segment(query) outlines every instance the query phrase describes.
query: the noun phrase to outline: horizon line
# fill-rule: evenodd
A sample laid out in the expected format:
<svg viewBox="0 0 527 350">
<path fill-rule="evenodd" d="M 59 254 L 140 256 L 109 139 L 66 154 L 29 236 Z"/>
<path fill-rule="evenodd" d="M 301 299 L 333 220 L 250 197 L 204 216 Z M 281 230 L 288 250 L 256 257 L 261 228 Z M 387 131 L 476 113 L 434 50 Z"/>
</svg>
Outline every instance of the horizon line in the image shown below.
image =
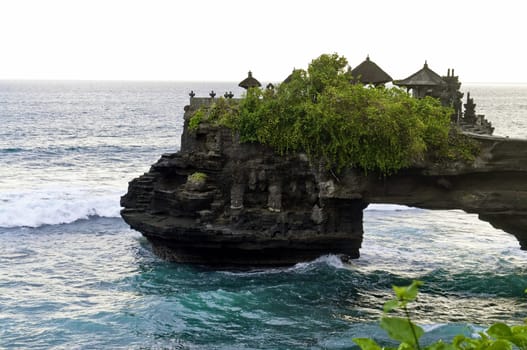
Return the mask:
<svg viewBox="0 0 527 350">
<path fill-rule="evenodd" d="M 230 80 L 218 80 L 214 79 L 208 80 L 188 80 L 184 79 L 180 80 L 170 79 L 87 79 L 83 78 L 77 79 L 66 79 L 44 78 L 0 78 L 0 82 L 139 82 L 162 83 L 235 83 L 238 81 Z M 492 81 L 468 81 L 466 82 L 462 82 L 462 85 L 481 84 L 513 85 L 527 85 L 527 81 L 522 82 Z M 278 83 L 280 82 L 271 80 L 270 82 Z"/>
</svg>

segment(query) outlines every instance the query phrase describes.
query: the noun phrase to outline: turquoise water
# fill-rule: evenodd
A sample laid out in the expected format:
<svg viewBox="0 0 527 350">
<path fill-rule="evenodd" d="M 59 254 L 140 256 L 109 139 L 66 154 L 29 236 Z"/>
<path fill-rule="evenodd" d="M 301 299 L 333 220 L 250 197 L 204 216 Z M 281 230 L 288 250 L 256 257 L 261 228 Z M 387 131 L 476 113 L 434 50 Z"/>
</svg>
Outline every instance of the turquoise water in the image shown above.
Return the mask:
<svg viewBox="0 0 527 350">
<path fill-rule="evenodd" d="M 119 218 L 119 196 L 125 193 L 128 181 L 146 171 L 161 153 L 176 151 L 179 147 L 183 110 L 190 88 L 204 96 L 213 88 L 220 94 L 233 89 L 233 84 L 57 82 L 0 82 L 0 315 L 0 348 L 71 349 L 351 349 L 353 337 L 373 336 L 382 341 L 389 341 L 377 325 L 383 302 L 390 298 L 392 284 L 405 284 L 416 278 L 425 281 L 418 306 L 412 311 L 418 323 L 426 328 L 425 342 L 461 333 L 470 334 L 495 321 L 520 322 L 527 316 L 527 301 L 522 291 L 527 287 L 527 252 L 522 251 L 513 237 L 461 211 L 434 211 L 388 206 L 372 206 L 365 214 L 365 237 L 360 259 L 345 265 L 332 255 L 286 268 L 237 271 L 215 270 L 204 267 L 164 262 L 153 255 L 147 241 Z M 515 98 L 504 103 L 504 87 L 477 86 L 471 95 L 502 134 L 521 138 L 527 129 L 527 121 L 519 116 L 511 128 L 509 114 L 527 110 L 527 87 L 506 87 Z M 493 98 L 496 108 L 493 120 Z"/>
</svg>

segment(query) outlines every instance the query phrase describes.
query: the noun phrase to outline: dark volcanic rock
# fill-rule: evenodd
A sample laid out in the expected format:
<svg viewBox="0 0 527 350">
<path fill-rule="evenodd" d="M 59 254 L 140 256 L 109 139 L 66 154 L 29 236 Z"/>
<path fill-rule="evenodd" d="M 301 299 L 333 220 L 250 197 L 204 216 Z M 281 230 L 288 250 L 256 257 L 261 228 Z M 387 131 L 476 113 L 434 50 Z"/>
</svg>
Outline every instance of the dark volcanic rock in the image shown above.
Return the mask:
<svg viewBox="0 0 527 350">
<path fill-rule="evenodd" d="M 148 238 L 157 254 L 169 260 L 217 265 L 284 265 L 312 259 L 327 253 L 340 254 L 353 258 L 358 258 L 363 234 L 362 220 L 364 208 L 370 203 L 394 203 L 432 209 L 459 209 L 478 214 L 480 218 L 516 236 L 523 249 L 527 249 L 527 141 L 513 140 L 491 137 L 476 137 L 482 146 L 481 156 L 472 164 L 427 165 L 402 171 L 396 175 L 382 179 L 373 174 L 366 175 L 355 169 L 350 169 L 337 177 L 319 164 L 312 164 L 305 155 L 279 156 L 260 144 L 240 144 L 230 130 L 202 124 L 195 133 L 188 130 L 188 121 L 193 112 L 211 99 L 193 98 L 185 113 L 185 125 L 180 153 L 166 154 L 144 175 L 130 182 L 128 193 L 121 198 L 122 214 L 125 221 Z M 202 172 L 200 181 L 195 181 L 191 175 Z"/>
<path fill-rule="evenodd" d="M 166 154 L 144 175 L 130 182 L 128 193 L 120 200 L 123 207 L 122 216 L 132 227 L 145 235 L 153 245 L 155 252 L 168 260 L 223 265 L 284 265 L 312 259 L 324 254 L 335 253 L 357 258 L 362 240 L 362 211 L 366 205 L 360 198 L 342 201 L 338 199 L 320 199 L 317 176 L 307 158 L 301 154 L 290 157 L 279 157 L 269 149 L 258 144 L 240 144 L 230 130 L 202 125 L 192 134 L 187 128 L 189 116 L 205 101 L 195 98 L 192 104 L 186 109 L 181 151 L 174 154 Z M 193 183 L 189 177 L 196 173 L 206 174 L 206 179 L 200 184 Z"/>
</svg>

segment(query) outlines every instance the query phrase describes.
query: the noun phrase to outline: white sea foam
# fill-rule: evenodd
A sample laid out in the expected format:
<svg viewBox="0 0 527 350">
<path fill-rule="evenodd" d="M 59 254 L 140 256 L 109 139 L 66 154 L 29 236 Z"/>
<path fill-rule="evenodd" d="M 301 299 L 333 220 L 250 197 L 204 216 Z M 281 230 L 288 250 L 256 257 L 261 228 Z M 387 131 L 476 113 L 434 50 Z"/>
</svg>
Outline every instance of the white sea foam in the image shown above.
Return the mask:
<svg viewBox="0 0 527 350">
<path fill-rule="evenodd" d="M 321 256 L 314 260 L 305 262 L 301 262 L 289 267 L 261 268 L 248 271 L 221 271 L 221 273 L 229 275 L 245 276 L 252 275 L 256 275 L 279 274 L 286 272 L 292 272 L 301 273 L 315 269 L 323 265 L 327 265 L 332 267 L 336 269 L 349 268 L 350 265 L 342 262 L 341 258 L 338 255 L 330 254 Z"/>
<path fill-rule="evenodd" d="M 411 210 L 415 210 L 419 208 L 416 208 L 403 205 L 387 204 L 371 204 L 364 210 L 369 211 L 396 211 Z"/>
<path fill-rule="evenodd" d="M 339 256 L 332 254 L 321 256 L 313 261 L 307 262 L 303 262 L 295 264 L 290 270 L 300 270 L 309 269 L 317 266 L 323 264 L 330 266 L 337 269 L 345 268 L 345 264 L 344 264 Z"/>
<path fill-rule="evenodd" d="M 51 225 L 71 223 L 77 220 L 96 216 L 101 217 L 119 217 L 120 206 L 119 199 L 122 191 L 112 190 L 96 192 L 81 188 L 66 188 L 48 187 L 29 191 L 11 192 L 0 192 L 0 227 L 38 227 L 44 225 Z"/>
</svg>

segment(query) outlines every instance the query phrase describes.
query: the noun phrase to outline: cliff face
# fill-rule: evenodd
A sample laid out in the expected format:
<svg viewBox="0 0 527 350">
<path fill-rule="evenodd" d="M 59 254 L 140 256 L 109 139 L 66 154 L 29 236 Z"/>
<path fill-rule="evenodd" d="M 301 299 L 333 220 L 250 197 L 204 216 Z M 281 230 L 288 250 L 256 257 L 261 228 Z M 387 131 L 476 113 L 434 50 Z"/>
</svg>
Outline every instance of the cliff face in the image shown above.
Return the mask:
<svg viewBox="0 0 527 350">
<path fill-rule="evenodd" d="M 334 253 L 357 259 L 362 239 L 362 211 L 370 203 L 394 203 L 432 209 L 459 209 L 478 214 L 480 218 L 516 236 L 523 249 L 527 249 L 527 141 L 482 137 L 476 137 L 483 147 L 482 155 L 472 164 L 451 164 L 447 167 L 425 166 L 406 170 L 383 180 L 376 175 L 366 175 L 355 169 L 348 170 L 337 177 L 320 165 L 310 163 L 305 155 L 278 156 L 266 147 L 256 144 L 239 144 L 230 130 L 201 125 L 195 133 L 188 130 L 188 120 L 194 111 L 210 99 L 193 98 L 185 113 L 185 123 L 181 149 L 178 153 L 166 154 L 144 175 L 130 182 L 128 192 L 121 200 L 123 218 L 133 228 L 144 234 L 152 243 L 155 253 L 169 260 L 197 263 L 228 265 L 282 265 L 315 258 L 323 254 Z"/>
</svg>

